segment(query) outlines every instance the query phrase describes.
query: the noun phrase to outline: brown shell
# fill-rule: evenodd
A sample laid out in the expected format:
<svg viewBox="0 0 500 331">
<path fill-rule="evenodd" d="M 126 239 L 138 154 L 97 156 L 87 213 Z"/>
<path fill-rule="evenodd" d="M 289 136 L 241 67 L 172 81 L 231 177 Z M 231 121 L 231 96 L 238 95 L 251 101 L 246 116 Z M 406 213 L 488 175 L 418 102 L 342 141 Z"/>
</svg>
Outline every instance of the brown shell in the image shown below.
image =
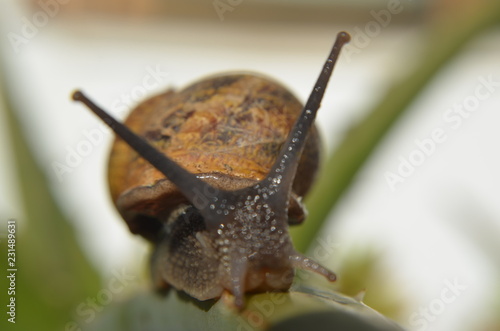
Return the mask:
<svg viewBox="0 0 500 331">
<path fill-rule="evenodd" d="M 196 174 L 217 188 L 232 190 L 249 186 L 262 179 L 267 175 L 302 108 L 302 104 L 285 88 L 272 80 L 252 74 L 228 74 L 201 80 L 177 92 L 171 90 L 146 100 L 132 111 L 124 124 L 189 171 Z M 180 203 L 188 203 L 172 183 L 148 162 L 141 158 L 118 137 L 113 145 L 109 163 L 108 176 L 112 199 L 133 233 L 138 233 L 148 238 L 155 229 L 150 218 L 163 219 Z M 309 188 L 318 167 L 319 147 L 318 131 L 314 128 L 309 135 L 294 183 L 289 212 L 291 223 L 299 223 L 305 216 L 299 199 Z"/>
</svg>

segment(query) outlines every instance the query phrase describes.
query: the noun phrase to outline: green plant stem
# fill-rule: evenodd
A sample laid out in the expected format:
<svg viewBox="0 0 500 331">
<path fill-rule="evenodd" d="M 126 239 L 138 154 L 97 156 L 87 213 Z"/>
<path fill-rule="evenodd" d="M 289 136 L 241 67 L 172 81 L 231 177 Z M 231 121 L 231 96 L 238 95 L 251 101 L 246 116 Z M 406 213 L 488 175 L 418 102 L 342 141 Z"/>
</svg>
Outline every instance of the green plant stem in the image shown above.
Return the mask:
<svg viewBox="0 0 500 331">
<path fill-rule="evenodd" d="M 310 247 L 321 228 L 323 223 L 342 195 L 351 185 L 356 175 L 393 125 L 401 116 L 435 76 L 451 59 L 458 55 L 463 47 L 471 40 L 489 28 L 500 22 L 500 3 L 496 1 L 490 1 L 479 14 L 467 20 L 461 18 L 456 20 L 450 19 L 452 23 L 429 31 L 429 42 L 421 57 L 422 63 L 416 66 L 415 70 L 404 79 L 394 84 L 388 91 L 386 95 L 363 120 L 349 131 L 326 163 L 322 175 L 305 201 L 309 211 L 309 217 L 303 225 L 291 229 L 296 249 L 303 252 Z"/>
<path fill-rule="evenodd" d="M 21 196 L 21 202 L 26 219 L 18 223 L 16 235 L 16 285 L 17 317 L 15 327 L 19 330 L 60 330 L 74 318 L 76 306 L 99 289 L 100 278 L 82 252 L 78 244 L 74 229 L 58 207 L 49 188 L 49 184 L 42 170 L 38 165 L 31 152 L 16 115 L 5 73 L 0 71 L 0 111 L 5 111 L 13 160 L 5 158 L 5 162 L 13 162 L 17 175 L 17 182 Z M 13 214 L 11 218 L 18 220 Z M 18 225 L 23 222 L 23 227 Z M 1 319 L 6 320 L 5 316 Z"/>
</svg>

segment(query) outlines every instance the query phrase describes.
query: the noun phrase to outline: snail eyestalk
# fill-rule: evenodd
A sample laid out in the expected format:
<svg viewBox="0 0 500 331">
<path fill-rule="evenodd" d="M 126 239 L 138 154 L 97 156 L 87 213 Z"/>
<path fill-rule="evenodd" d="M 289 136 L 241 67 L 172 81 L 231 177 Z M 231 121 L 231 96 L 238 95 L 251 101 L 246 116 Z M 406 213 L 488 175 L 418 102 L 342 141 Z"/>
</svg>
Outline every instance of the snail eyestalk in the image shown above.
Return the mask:
<svg viewBox="0 0 500 331">
<path fill-rule="evenodd" d="M 192 201 L 196 198 L 196 191 L 192 188 L 201 187 L 211 187 L 209 184 L 204 182 L 191 173 L 187 171 L 175 162 L 160 152 L 146 141 L 134 133 L 128 128 L 118 121 L 88 98 L 83 92 L 77 90 L 72 95 L 72 99 L 83 103 L 95 114 L 100 118 L 122 139 L 133 149 L 140 155 L 160 171 L 179 188 L 186 198 Z"/>
<path fill-rule="evenodd" d="M 328 83 L 341 50 L 344 45 L 350 41 L 350 35 L 346 32 L 339 32 L 335 42 L 310 95 L 301 113 L 295 123 L 286 141 L 282 147 L 280 153 L 267 177 L 263 181 L 264 185 L 268 185 L 271 191 L 278 189 L 282 190 L 282 194 L 277 194 L 277 199 L 281 199 L 283 203 L 288 200 L 291 189 L 295 176 L 300 157 L 302 153 L 308 133 L 313 124 Z"/>
</svg>

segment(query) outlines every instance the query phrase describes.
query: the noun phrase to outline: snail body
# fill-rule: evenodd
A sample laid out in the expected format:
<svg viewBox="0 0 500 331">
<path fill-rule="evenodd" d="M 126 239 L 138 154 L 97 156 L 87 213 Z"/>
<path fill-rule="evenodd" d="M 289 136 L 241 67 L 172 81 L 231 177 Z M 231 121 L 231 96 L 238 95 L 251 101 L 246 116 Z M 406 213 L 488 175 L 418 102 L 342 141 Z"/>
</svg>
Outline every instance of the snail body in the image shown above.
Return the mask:
<svg viewBox="0 0 500 331">
<path fill-rule="evenodd" d="M 289 92 L 279 84 L 269 79 L 253 74 L 226 74 L 199 81 L 178 92 L 169 91 L 148 100 L 137 107 L 122 125 L 78 91 L 73 94 L 73 99 L 84 103 L 118 134 L 110 156 L 108 177 L 113 201 L 132 232 L 141 235 L 153 243 L 154 249 L 151 261 L 151 270 L 154 283 L 157 288 L 172 286 L 199 300 L 205 300 L 220 297 L 224 291 L 232 292 L 237 307 L 244 307 L 244 293 L 254 291 L 287 290 L 291 285 L 295 268 L 306 269 L 322 275 L 332 282 L 336 279 L 335 274 L 314 261 L 295 251 L 288 230 L 289 225 L 299 223 L 305 218 L 305 211 L 300 201 L 311 185 L 318 165 L 318 135 L 313 123 L 328 81 L 341 48 L 349 39 L 349 35 L 341 31 L 305 107 Z"/>
</svg>

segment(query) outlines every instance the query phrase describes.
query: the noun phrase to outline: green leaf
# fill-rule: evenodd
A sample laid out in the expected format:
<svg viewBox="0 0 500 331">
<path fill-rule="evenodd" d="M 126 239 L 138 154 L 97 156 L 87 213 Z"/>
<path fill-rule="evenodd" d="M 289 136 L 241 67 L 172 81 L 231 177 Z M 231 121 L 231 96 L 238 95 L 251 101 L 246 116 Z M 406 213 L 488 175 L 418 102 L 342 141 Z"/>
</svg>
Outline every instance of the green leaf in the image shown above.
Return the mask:
<svg viewBox="0 0 500 331">
<path fill-rule="evenodd" d="M 17 174 L 17 181 L 21 194 L 23 210 L 26 217 L 21 223 L 11 214 L 17 225 L 16 240 L 16 324 L 5 322 L 6 317 L 2 315 L 2 322 L 8 323 L 7 328 L 14 330 L 62 330 L 65 324 L 74 319 L 74 310 L 78 303 L 87 297 L 88 293 L 95 293 L 99 287 L 100 278 L 84 255 L 76 240 L 75 231 L 59 208 L 54 199 L 45 175 L 35 160 L 16 116 L 15 108 L 8 90 L 8 78 L 0 75 L 2 89 L 0 93 L 0 111 L 4 111 L 7 122 L 13 159 L 14 167 Z M 4 282 L 6 269 L 2 269 L 1 282 L 2 294 L 8 286 Z M 5 242 L 2 240 L 1 253 L 6 252 Z M 2 261 L 7 261 L 6 257 L 2 256 Z M 8 301 L 2 299 L 2 305 Z M 7 226 L 2 225 L 2 231 Z"/>
<path fill-rule="evenodd" d="M 200 302 L 174 290 L 170 291 L 165 297 L 149 292 L 141 293 L 124 302 L 112 306 L 92 323 L 83 330 L 103 331 L 167 330 L 205 330 L 209 331 L 234 330 L 254 331 L 261 330 L 305 330 L 305 326 L 314 327 L 315 331 L 336 329 L 341 330 L 375 330 L 379 331 L 402 330 L 402 328 L 365 305 L 361 302 L 333 291 L 302 286 L 286 292 L 261 293 L 247 296 L 247 306 L 243 311 L 239 312 L 231 306 L 231 297 L 225 296 L 217 301 Z"/>
<path fill-rule="evenodd" d="M 328 215 L 353 182 L 357 174 L 391 128 L 439 71 L 457 55 L 469 41 L 500 22 L 500 3 L 496 1 L 487 1 L 476 15 L 469 16 L 463 13 L 457 17 L 449 19 L 450 23 L 436 28 L 428 32 L 428 42 L 423 53 L 420 58 L 421 62 L 415 66 L 415 70 L 402 80 L 395 83 L 377 105 L 369 112 L 367 116 L 356 125 L 347 133 L 338 147 L 326 162 L 320 178 L 306 198 L 306 203 L 309 213 L 307 220 L 301 225 L 291 229 L 293 239 L 296 249 L 303 252 L 307 250 L 316 237 Z"/>
</svg>

